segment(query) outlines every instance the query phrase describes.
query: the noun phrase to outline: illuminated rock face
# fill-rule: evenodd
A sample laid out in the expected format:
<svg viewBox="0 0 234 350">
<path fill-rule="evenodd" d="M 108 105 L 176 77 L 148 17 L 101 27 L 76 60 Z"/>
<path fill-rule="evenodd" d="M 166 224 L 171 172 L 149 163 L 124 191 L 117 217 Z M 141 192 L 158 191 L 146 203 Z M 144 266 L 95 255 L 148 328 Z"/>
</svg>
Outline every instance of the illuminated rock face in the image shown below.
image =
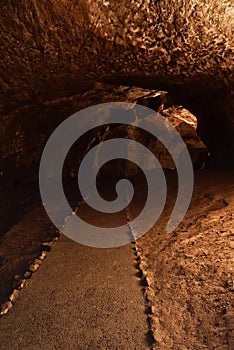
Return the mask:
<svg viewBox="0 0 234 350">
<path fill-rule="evenodd" d="M 105 38 L 111 44 L 116 43 L 124 47 L 123 51 L 113 59 L 114 63 L 119 64 L 119 70 L 125 73 L 131 72 L 158 75 L 159 79 L 176 77 L 175 81 L 179 83 L 181 78 L 192 78 L 197 79 L 202 74 L 219 79 L 227 78 L 226 84 L 231 77 L 227 74 L 230 68 L 231 54 L 233 47 L 232 37 L 233 29 L 233 8 L 230 1 L 223 1 L 213 0 L 202 2 L 195 0 L 173 0 L 137 0 L 122 0 L 118 1 L 112 0 L 108 1 L 100 0 L 94 1 L 88 0 L 91 10 L 91 22 L 95 24 L 93 31 Z"/>
<path fill-rule="evenodd" d="M 28 154 L 34 153 L 33 142 L 22 140 L 28 137 L 30 128 L 37 126 L 35 131 L 45 138 L 44 129 L 53 129 L 58 122 L 82 106 L 78 103 L 74 103 L 73 95 L 79 99 L 80 94 L 91 90 L 94 82 L 102 80 L 112 84 L 136 85 L 169 91 L 174 100 L 174 104 L 182 105 L 198 117 L 199 124 L 198 129 L 201 137 L 210 149 L 214 165 L 231 165 L 233 157 L 233 137 L 234 131 L 233 110 L 233 53 L 234 49 L 233 36 L 233 9 L 231 0 L 222 1 L 214 0 L 203 2 L 196 0 L 140 0 L 136 1 L 122 0 L 59 0 L 42 1 L 36 0 L 23 0 L 16 2 L 6 0 L 1 3 L 0 13 L 1 29 L 1 53 L 2 60 L 0 72 L 3 112 L 4 116 L 1 120 L 1 135 L 5 144 L 2 150 L 2 155 L 7 156 L 24 151 L 26 141 Z M 50 104 L 51 111 L 47 113 L 36 113 L 45 103 Z M 104 86 L 99 99 L 95 97 L 88 104 L 102 102 L 101 95 L 106 91 Z M 12 142 L 13 136 L 15 145 L 10 153 L 7 150 Z M 57 121 L 55 116 L 59 107 L 61 111 Z M 36 159 L 40 156 L 35 153 L 31 159 Z M 22 108 L 26 108 L 26 112 L 22 112 Z M 20 129 L 15 125 L 20 123 Z"/>
</svg>

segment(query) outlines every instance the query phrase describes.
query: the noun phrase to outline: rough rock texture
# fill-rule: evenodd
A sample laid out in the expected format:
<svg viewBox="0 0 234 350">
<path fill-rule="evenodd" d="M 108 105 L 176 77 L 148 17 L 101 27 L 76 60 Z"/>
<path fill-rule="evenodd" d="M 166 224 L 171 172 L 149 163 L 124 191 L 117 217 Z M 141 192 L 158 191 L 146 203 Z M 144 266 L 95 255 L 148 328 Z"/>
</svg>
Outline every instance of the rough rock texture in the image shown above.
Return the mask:
<svg viewBox="0 0 234 350">
<path fill-rule="evenodd" d="M 165 99 L 163 92 L 157 91 L 151 92 L 150 96 L 155 95 L 155 98 L 150 98 L 152 105 L 155 101 L 155 109 L 160 110 L 160 114 L 171 123 L 182 137 L 189 151 L 193 165 L 198 168 L 202 168 L 208 160 L 208 152 L 206 147 L 197 134 L 197 118 L 187 110 L 181 106 L 174 106 L 164 109 L 164 105 L 159 103 L 161 102 L 156 99 L 163 100 Z M 147 132 L 139 128 L 123 125 L 115 127 L 109 127 L 108 125 L 98 137 L 100 148 L 102 147 L 101 142 L 113 138 L 123 137 L 130 140 L 136 140 L 148 148 L 156 157 L 164 169 L 175 169 L 176 167 L 174 162 L 169 152 L 162 142 L 151 135 Z M 148 99 L 147 90 L 135 88 L 118 87 L 113 94 L 125 92 L 127 101 L 140 104 L 148 105 Z M 139 169 L 137 165 L 131 162 L 119 162 L 118 175 L 122 172 L 128 177 L 131 177 L 139 173 Z M 116 169 L 110 162 L 108 166 L 104 166 L 105 171 L 113 177 L 116 175 Z M 148 158 L 144 156 L 144 169 L 151 169 L 156 166 L 150 162 Z M 153 122 L 157 120 L 157 114 L 150 113 L 147 118 Z M 130 143 L 129 148 L 130 153 L 133 147 Z M 159 108 L 156 108 L 156 103 L 158 102 Z M 134 118 L 140 118 L 139 116 L 135 115 Z M 137 119 L 134 120 L 137 126 Z M 141 97 L 136 99 L 136 95 Z M 134 153 L 138 153 L 136 149 Z"/>
<path fill-rule="evenodd" d="M 39 155 L 31 156 L 33 146 L 32 135 L 36 132 L 41 134 L 43 139 L 44 129 L 55 127 L 58 122 L 56 115 L 62 103 L 66 105 L 69 96 L 78 95 L 90 90 L 93 82 L 100 80 L 108 80 L 111 84 L 120 83 L 128 85 L 137 85 L 169 91 L 177 104 L 182 104 L 199 118 L 199 132 L 210 150 L 214 165 L 230 165 L 233 146 L 232 138 L 234 130 L 233 115 L 233 35 L 233 8 L 230 1 L 209 0 L 202 2 L 195 0 L 163 0 L 153 1 L 149 0 L 129 1 L 84 0 L 78 1 L 65 0 L 57 1 L 21 0 L 17 2 L 6 0 L 1 2 L 0 14 L 1 44 L 0 52 L 2 59 L 0 70 L 0 75 L 2 90 L 1 98 L 2 112 L 0 134 L 6 146 L 11 146 L 13 155 L 23 151 L 18 144 L 23 139 L 29 145 L 24 157 L 37 160 Z M 47 115 L 41 112 L 40 106 L 59 99 L 58 103 L 54 102 L 50 112 L 55 120 L 53 126 Z M 64 119 L 71 113 L 71 107 L 65 111 L 59 111 L 60 118 Z M 9 155 L 4 149 L 0 151 L 4 157 Z M 91 104 L 96 103 L 94 96 Z M 15 125 L 20 125 L 17 131 Z"/>
<path fill-rule="evenodd" d="M 15 117 L 10 124 L 6 126 L 5 133 L 12 139 L 11 143 L 7 142 L 2 145 L 2 150 L 5 156 L 10 158 L 15 157 L 17 164 L 22 164 L 26 165 L 36 163 L 40 156 L 46 142 L 50 135 L 63 119 L 84 108 L 93 104 L 97 104 L 112 101 L 127 101 L 131 103 L 137 103 L 157 110 L 175 126 L 187 144 L 194 166 L 199 158 L 203 154 L 207 155 L 207 151 L 206 147 L 197 134 L 197 119 L 187 110 L 181 107 L 169 107 L 167 101 L 171 98 L 167 98 L 164 91 L 154 90 L 128 86 L 115 86 L 105 83 L 95 83 L 90 90 L 82 94 L 77 94 L 73 96 L 43 102 L 28 106 L 19 109 L 14 113 Z M 72 174 L 77 175 L 77 169 L 73 169 L 83 158 L 85 153 L 87 152 L 96 144 L 97 140 L 101 142 L 109 138 L 120 137 L 128 137 L 134 139 L 148 147 L 149 147 L 165 168 L 174 168 L 174 164 L 169 153 L 166 148 L 149 135 L 143 132 L 135 131 L 130 128 L 122 126 L 110 130 L 106 127 L 95 129 L 84 136 L 75 144 L 67 158 L 66 165 L 70 169 L 65 168 L 64 175 L 69 176 Z M 4 175 L 8 177 L 12 169 L 9 165 L 9 169 L 4 171 Z M 36 113 L 38 120 L 33 119 Z"/>
<path fill-rule="evenodd" d="M 197 172 L 195 178 L 195 186 L 192 201 L 186 217 L 175 231 L 169 234 L 162 233 L 170 215 L 172 201 L 167 201 L 167 207 L 157 225 L 153 228 L 137 242 L 143 260 L 142 267 L 150 286 L 148 297 L 152 303 L 153 325 L 155 341 L 154 350 L 196 350 L 200 349 L 219 350 L 231 350 L 234 346 L 234 293 L 234 257 L 233 253 L 234 245 L 233 213 L 234 197 L 233 172 L 215 171 L 206 171 Z M 173 196 L 173 186 L 169 192 L 172 200 Z"/>
</svg>

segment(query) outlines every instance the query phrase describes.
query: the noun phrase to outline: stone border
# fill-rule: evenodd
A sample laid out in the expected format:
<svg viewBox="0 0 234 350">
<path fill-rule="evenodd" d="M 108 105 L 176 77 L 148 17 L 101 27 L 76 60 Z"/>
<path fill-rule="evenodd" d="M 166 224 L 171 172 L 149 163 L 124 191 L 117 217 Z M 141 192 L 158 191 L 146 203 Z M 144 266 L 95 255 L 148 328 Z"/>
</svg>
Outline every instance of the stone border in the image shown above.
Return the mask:
<svg viewBox="0 0 234 350">
<path fill-rule="evenodd" d="M 9 296 L 7 301 L 3 303 L 0 307 L 0 317 L 7 314 L 13 307 L 18 298 L 20 294 L 20 291 L 25 287 L 27 283 L 31 278 L 33 274 L 34 273 L 38 270 L 41 264 L 42 264 L 46 257 L 48 252 L 50 252 L 52 247 L 58 240 L 60 236 L 60 232 L 57 232 L 57 236 L 55 236 L 52 240 L 47 242 L 41 243 L 42 250 L 39 256 L 37 256 L 34 260 L 29 266 L 23 275 L 15 275 L 14 281 L 12 287 L 13 287 L 13 291 L 12 292 Z"/>
<path fill-rule="evenodd" d="M 131 219 L 131 215 L 130 211 L 126 208 L 127 216 L 127 220 L 129 221 L 128 225 L 130 232 L 130 233 L 134 240 L 131 244 L 135 257 L 135 262 L 136 260 L 135 266 L 138 272 L 137 271 L 137 276 L 140 280 L 140 284 L 144 299 L 145 303 L 145 313 L 147 316 L 148 328 L 149 330 L 147 334 L 148 342 L 150 349 L 154 349 L 153 348 L 156 342 L 154 335 L 153 328 L 153 321 L 152 317 L 153 315 L 151 298 L 150 295 L 155 292 L 152 289 L 149 284 L 148 278 L 144 271 L 145 271 L 144 264 L 142 258 L 141 252 L 137 244 L 137 239 L 134 239 L 136 236 L 133 228 L 130 221 Z"/>
<path fill-rule="evenodd" d="M 15 275 L 15 279 L 12 286 L 13 292 L 8 296 L 8 300 L 1 305 L 0 306 L 0 318 L 5 315 L 12 309 L 20 294 L 20 292 L 27 284 L 28 280 L 30 280 L 33 274 L 34 273 L 38 270 L 43 261 L 46 257 L 48 252 L 50 252 L 53 246 L 58 240 L 61 235 L 61 231 L 60 233 L 55 227 L 55 232 L 56 234 L 54 238 L 50 241 L 41 243 L 41 246 L 42 250 L 39 256 L 38 256 L 34 260 L 29 266 L 23 275 L 23 276 L 19 275 Z M 66 217 L 65 220 L 63 227 L 64 227 L 69 218 L 76 213 L 82 203 L 85 203 L 85 200 L 78 201 L 78 202 L 74 212 L 70 215 L 70 217 Z"/>
</svg>

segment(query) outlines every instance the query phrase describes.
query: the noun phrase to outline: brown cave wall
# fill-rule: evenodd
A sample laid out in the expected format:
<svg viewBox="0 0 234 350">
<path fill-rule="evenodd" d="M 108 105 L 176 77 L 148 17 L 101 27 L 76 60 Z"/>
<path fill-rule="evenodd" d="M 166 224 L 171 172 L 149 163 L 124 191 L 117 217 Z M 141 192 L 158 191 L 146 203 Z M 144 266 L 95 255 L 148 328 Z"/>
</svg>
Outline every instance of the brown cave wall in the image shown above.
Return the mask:
<svg viewBox="0 0 234 350">
<path fill-rule="evenodd" d="M 233 166 L 234 160 L 233 138 L 234 132 L 233 105 L 234 89 L 232 84 L 234 80 L 233 75 L 233 8 L 230 1 L 209 0 L 204 3 L 197 0 L 180 1 L 176 0 L 142 0 L 136 1 L 72 0 L 24 0 L 16 1 L 6 0 L 1 2 L 0 12 L 1 40 L 1 62 L 0 73 L 2 114 L 0 123 L 1 153 L 2 158 L 11 158 L 19 164 L 37 162 L 47 138 L 56 126 L 65 118 L 87 105 L 119 99 L 120 97 L 106 94 L 105 83 L 116 84 L 135 85 L 168 91 L 174 104 L 182 104 L 198 117 L 200 136 L 211 151 L 211 166 Z M 99 91 L 99 95 L 92 94 L 93 84 L 98 81 L 103 82 L 103 91 Z M 121 95 L 121 100 L 125 101 L 125 96 Z"/>
</svg>

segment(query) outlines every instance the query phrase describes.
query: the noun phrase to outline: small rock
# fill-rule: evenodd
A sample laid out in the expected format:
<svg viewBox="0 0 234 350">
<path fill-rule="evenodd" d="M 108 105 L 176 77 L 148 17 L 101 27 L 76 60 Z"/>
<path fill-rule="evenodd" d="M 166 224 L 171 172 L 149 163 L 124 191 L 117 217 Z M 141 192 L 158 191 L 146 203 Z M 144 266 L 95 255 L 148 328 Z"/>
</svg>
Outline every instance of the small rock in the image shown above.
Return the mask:
<svg viewBox="0 0 234 350">
<path fill-rule="evenodd" d="M 31 277 L 32 273 L 31 271 L 27 271 L 24 273 L 24 277 L 27 279 L 29 279 Z"/>
<path fill-rule="evenodd" d="M 19 290 L 15 289 L 12 293 L 9 298 L 12 303 L 13 303 L 18 299 L 19 295 Z"/>
<path fill-rule="evenodd" d="M 22 289 L 25 285 L 27 280 L 25 279 L 23 279 L 23 280 L 15 282 L 13 285 L 13 288 L 21 290 L 19 289 Z"/>
<path fill-rule="evenodd" d="M 41 264 L 35 263 L 31 264 L 29 267 L 29 271 L 33 273 L 37 271 L 40 265 Z"/>
<path fill-rule="evenodd" d="M 33 264 L 35 265 L 36 264 L 41 265 L 42 264 L 42 260 L 38 258 L 36 259 L 35 259 Z"/>
<path fill-rule="evenodd" d="M 42 251 L 40 256 L 39 259 L 42 260 L 46 258 L 46 251 Z"/>
<path fill-rule="evenodd" d="M 3 305 L 2 303 L 0 314 L 1 316 L 5 314 L 7 314 L 7 313 L 13 306 L 12 302 L 10 301 L 5 302 Z"/>
</svg>

